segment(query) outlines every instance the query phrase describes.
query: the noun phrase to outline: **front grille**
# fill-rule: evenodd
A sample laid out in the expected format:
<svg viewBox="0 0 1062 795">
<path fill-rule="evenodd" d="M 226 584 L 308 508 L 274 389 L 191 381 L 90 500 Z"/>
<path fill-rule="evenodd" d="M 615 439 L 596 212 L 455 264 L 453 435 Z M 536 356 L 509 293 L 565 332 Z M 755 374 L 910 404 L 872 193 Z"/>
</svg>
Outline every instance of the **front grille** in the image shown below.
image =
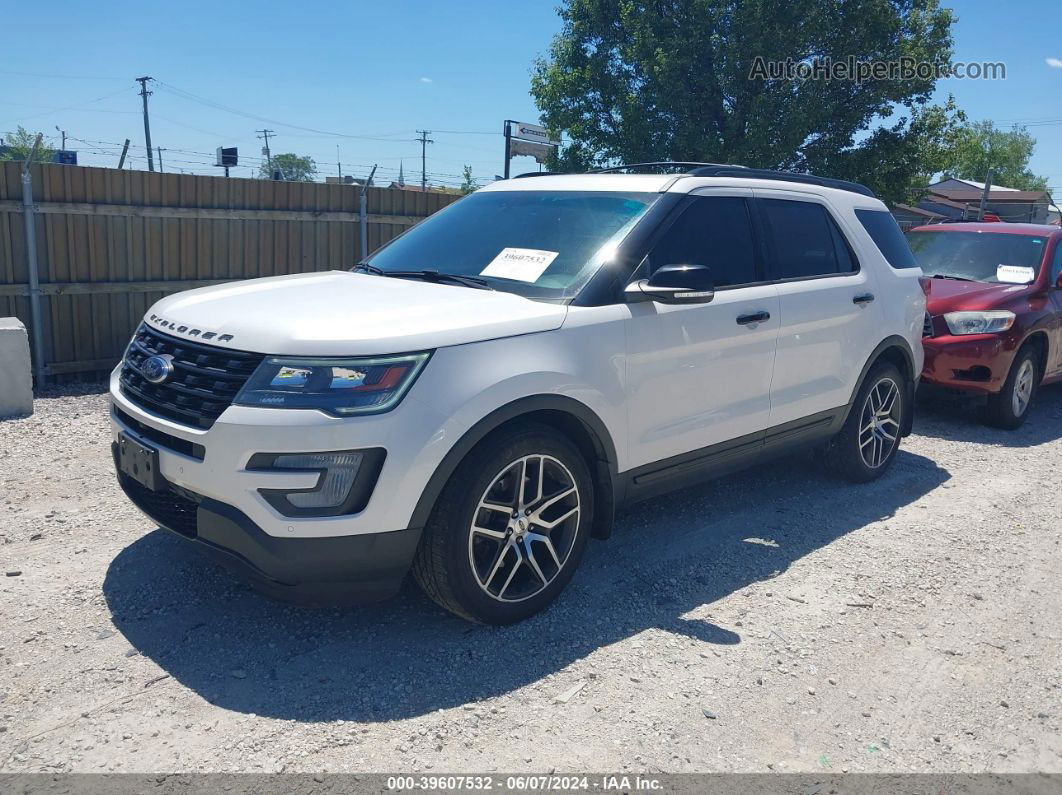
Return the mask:
<svg viewBox="0 0 1062 795">
<path fill-rule="evenodd" d="M 116 406 L 112 408 L 116 419 L 127 427 L 132 429 L 138 436 L 156 443 L 161 446 L 200 460 L 204 460 L 206 451 L 204 446 L 185 440 L 144 424 Z"/>
<path fill-rule="evenodd" d="M 262 354 L 231 350 L 182 339 L 163 334 L 145 325 L 141 325 L 128 349 L 120 375 L 121 390 L 126 397 L 152 413 L 171 420 L 196 427 L 209 428 L 231 403 L 240 389 L 264 358 Z M 142 376 L 141 367 L 147 358 L 155 355 L 168 355 L 175 369 L 170 379 L 160 384 L 153 384 Z"/>
<path fill-rule="evenodd" d="M 136 506 L 162 527 L 192 538 L 197 535 L 197 502 L 170 490 L 154 492 L 124 474 L 119 473 L 120 484 L 127 495 Z"/>
<path fill-rule="evenodd" d="M 932 318 L 927 311 L 924 318 L 922 337 L 930 337 L 934 336 L 934 331 Z"/>
</svg>

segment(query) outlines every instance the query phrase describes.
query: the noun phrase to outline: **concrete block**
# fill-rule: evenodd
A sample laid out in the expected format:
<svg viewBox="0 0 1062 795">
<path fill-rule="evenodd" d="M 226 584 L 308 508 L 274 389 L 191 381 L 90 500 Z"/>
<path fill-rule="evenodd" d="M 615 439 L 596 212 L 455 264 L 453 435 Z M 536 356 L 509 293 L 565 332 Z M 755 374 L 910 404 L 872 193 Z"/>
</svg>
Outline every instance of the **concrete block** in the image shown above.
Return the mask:
<svg viewBox="0 0 1062 795">
<path fill-rule="evenodd" d="M 27 416 L 33 414 L 33 402 L 31 362 L 27 331 L 22 323 L 16 318 L 0 318 L 0 419 L 21 416 Z"/>
</svg>

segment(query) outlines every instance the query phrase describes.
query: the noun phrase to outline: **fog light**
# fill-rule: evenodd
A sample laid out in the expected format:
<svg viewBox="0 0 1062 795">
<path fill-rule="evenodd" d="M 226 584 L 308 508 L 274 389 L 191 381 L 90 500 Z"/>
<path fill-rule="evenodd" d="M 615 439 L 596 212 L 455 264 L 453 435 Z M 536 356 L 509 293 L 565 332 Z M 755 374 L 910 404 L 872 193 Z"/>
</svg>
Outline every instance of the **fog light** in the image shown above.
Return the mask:
<svg viewBox="0 0 1062 795">
<path fill-rule="evenodd" d="M 361 450 L 348 450 L 314 453 L 255 453 L 249 461 L 246 469 L 251 472 L 266 472 L 274 474 L 286 472 L 319 473 L 313 487 L 296 489 L 259 488 L 258 493 L 278 512 L 287 517 L 318 517 L 352 515 L 364 510 L 374 490 L 386 456 L 384 448 L 366 448 Z"/>
<path fill-rule="evenodd" d="M 273 462 L 273 469 L 322 470 L 321 477 L 313 490 L 288 492 L 285 499 L 297 508 L 322 509 L 339 507 L 347 498 L 362 463 L 363 454 L 359 452 L 352 453 L 327 453 L 278 455 Z"/>
</svg>

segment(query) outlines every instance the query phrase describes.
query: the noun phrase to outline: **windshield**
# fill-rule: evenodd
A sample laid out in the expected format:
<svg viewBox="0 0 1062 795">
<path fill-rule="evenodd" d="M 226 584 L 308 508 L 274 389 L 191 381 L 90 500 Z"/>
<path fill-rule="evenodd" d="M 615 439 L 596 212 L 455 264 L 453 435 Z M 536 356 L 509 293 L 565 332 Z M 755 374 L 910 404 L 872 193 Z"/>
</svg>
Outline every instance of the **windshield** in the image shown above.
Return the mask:
<svg viewBox="0 0 1062 795">
<path fill-rule="evenodd" d="M 925 276 L 953 277 L 983 282 L 1002 283 L 1029 283 L 1036 278 L 1045 248 L 1046 238 L 1042 237 L 1005 233 L 942 231 L 912 231 L 907 236 L 910 247 Z"/>
<path fill-rule="evenodd" d="M 473 194 L 430 217 L 370 257 L 367 263 L 384 271 L 436 270 L 441 273 L 482 278 L 493 288 L 545 300 L 563 300 L 574 296 L 604 262 L 610 259 L 620 242 L 660 195 L 655 193 L 548 191 L 488 191 Z"/>
</svg>

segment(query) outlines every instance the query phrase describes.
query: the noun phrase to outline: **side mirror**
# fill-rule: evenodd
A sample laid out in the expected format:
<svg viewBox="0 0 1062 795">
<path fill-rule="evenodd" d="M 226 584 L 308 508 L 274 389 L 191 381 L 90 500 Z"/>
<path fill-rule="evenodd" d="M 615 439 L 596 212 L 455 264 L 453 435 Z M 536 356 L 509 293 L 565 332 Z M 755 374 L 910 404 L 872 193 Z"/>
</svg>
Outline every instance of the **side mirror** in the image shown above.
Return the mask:
<svg viewBox="0 0 1062 795">
<path fill-rule="evenodd" d="M 653 273 L 650 278 L 633 282 L 625 288 L 625 295 L 628 302 L 652 301 L 670 304 L 684 304 L 709 303 L 714 297 L 714 286 L 709 267 L 698 265 L 681 265 L 676 264 L 662 266 Z"/>
<path fill-rule="evenodd" d="M 1062 289 L 1062 273 L 1059 273 L 1058 277 L 1056 279 L 1055 283 L 1055 287 Z"/>
</svg>

